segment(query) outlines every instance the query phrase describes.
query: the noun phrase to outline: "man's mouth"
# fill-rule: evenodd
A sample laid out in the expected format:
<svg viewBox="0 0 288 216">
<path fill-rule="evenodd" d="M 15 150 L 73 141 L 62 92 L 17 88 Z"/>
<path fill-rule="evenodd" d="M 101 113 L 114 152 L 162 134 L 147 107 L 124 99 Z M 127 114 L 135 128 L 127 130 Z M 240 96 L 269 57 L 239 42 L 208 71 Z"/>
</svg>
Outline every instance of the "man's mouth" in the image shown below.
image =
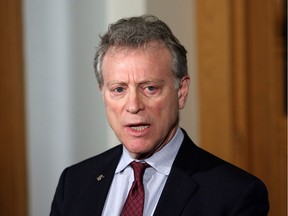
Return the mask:
<svg viewBox="0 0 288 216">
<path fill-rule="evenodd" d="M 130 126 L 130 128 L 136 131 L 142 131 L 150 127 L 148 126 L 150 125 L 142 125 L 138 126 Z"/>
</svg>

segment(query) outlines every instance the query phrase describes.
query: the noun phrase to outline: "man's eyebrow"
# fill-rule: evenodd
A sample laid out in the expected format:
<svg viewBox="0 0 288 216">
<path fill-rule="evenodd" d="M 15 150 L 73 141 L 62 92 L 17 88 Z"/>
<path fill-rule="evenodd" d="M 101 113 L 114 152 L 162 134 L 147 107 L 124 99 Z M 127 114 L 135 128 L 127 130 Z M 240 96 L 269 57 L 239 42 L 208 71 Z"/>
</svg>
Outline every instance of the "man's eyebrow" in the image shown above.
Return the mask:
<svg viewBox="0 0 288 216">
<path fill-rule="evenodd" d="M 165 82 L 164 80 L 160 79 L 153 79 L 149 80 L 144 80 L 139 82 L 139 84 L 147 84 L 154 83 L 161 84 Z"/>
<path fill-rule="evenodd" d="M 161 84 L 165 82 L 165 80 L 161 79 L 146 79 L 148 80 L 144 80 L 137 82 L 137 83 L 141 85 L 146 84 L 154 83 Z M 113 81 L 109 81 L 106 85 L 108 86 L 118 84 L 116 85 L 121 84 L 119 85 L 123 84 L 123 85 L 128 83 L 123 81 L 111 80 Z"/>
<path fill-rule="evenodd" d="M 125 84 L 126 82 L 114 80 L 112 81 L 107 82 L 106 86 L 108 86 L 118 84 Z"/>
</svg>

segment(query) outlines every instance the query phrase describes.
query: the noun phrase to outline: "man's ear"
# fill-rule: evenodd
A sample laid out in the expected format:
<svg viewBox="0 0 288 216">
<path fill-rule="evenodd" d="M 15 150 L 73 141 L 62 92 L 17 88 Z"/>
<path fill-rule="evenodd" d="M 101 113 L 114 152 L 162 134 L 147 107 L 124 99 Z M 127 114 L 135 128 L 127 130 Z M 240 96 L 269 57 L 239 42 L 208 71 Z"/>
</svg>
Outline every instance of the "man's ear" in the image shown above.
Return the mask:
<svg viewBox="0 0 288 216">
<path fill-rule="evenodd" d="M 178 91 L 178 95 L 179 109 L 180 110 L 184 108 L 188 97 L 190 82 L 190 77 L 188 76 L 186 76 L 181 79 L 180 84 Z"/>
</svg>

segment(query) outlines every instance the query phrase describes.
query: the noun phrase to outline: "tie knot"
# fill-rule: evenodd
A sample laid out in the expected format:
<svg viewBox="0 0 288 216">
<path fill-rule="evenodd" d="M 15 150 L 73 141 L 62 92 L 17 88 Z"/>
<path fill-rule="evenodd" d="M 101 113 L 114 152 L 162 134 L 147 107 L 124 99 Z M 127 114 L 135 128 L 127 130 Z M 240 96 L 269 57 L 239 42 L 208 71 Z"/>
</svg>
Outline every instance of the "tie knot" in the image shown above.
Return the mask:
<svg viewBox="0 0 288 216">
<path fill-rule="evenodd" d="M 143 175 L 146 168 L 149 167 L 149 163 L 148 165 L 145 161 L 144 163 L 134 161 L 130 163 L 131 166 L 134 172 L 134 175 L 135 181 L 140 182 L 142 182 Z"/>
</svg>

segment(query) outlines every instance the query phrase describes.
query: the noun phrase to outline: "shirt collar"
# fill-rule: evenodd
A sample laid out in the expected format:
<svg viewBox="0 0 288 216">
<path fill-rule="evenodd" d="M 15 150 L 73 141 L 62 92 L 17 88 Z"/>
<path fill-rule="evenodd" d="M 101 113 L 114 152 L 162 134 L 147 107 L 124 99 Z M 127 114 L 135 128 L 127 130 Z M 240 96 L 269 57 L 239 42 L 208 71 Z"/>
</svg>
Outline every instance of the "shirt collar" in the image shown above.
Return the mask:
<svg viewBox="0 0 288 216">
<path fill-rule="evenodd" d="M 160 151 L 156 152 L 150 157 L 144 160 L 146 162 L 157 171 L 164 174 L 168 176 L 170 172 L 173 162 L 176 156 L 182 142 L 184 138 L 184 135 L 180 128 L 178 128 L 175 134 L 168 144 L 165 145 Z M 120 160 L 118 165 L 115 171 L 116 174 L 121 172 L 134 160 L 130 155 L 128 151 L 123 144 L 123 153 Z"/>
</svg>

